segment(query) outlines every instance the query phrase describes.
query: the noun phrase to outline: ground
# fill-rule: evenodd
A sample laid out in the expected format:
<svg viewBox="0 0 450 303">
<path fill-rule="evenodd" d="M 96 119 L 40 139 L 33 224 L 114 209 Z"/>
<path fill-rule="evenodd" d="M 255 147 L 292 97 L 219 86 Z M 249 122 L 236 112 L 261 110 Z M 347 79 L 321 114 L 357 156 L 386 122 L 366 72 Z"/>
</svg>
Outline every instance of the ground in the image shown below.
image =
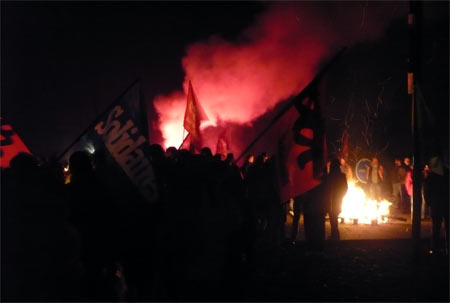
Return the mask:
<svg viewBox="0 0 450 303">
<path fill-rule="evenodd" d="M 411 227 L 411 215 L 404 211 L 399 211 L 395 210 L 392 214 L 392 219 L 389 219 L 387 223 L 374 225 L 360 224 L 355 225 L 347 223 L 339 225 L 341 240 L 369 240 L 371 239 L 375 240 L 388 239 L 411 239 L 412 234 Z M 431 218 L 426 218 L 421 221 L 421 238 L 426 239 L 430 239 L 431 235 Z M 300 241 L 304 241 L 304 235 L 302 217 L 301 217 L 297 239 Z M 292 217 L 289 215 L 286 224 L 286 232 L 288 237 L 291 229 Z M 326 224 L 326 232 L 327 238 L 331 234 L 329 221 L 327 219 Z"/>
<path fill-rule="evenodd" d="M 449 302 L 449 263 L 448 256 L 439 256 L 429 253 L 430 243 L 431 223 L 428 218 L 421 223 L 421 237 L 419 253 L 414 254 L 411 238 L 411 226 L 410 215 L 405 213 L 394 213 L 399 219 L 403 218 L 407 221 L 393 220 L 386 224 L 366 225 L 340 224 L 341 241 L 326 241 L 323 253 L 309 253 L 303 238 L 302 224 L 300 224 L 299 236 L 295 244 L 287 243 L 280 249 L 260 250 L 256 273 L 241 279 L 241 291 L 239 301 L 379 301 L 404 301 Z M 289 231 L 291 219 L 289 217 L 286 227 Z M 327 236 L 331 232 L 327 221 Z"/>
</svg>

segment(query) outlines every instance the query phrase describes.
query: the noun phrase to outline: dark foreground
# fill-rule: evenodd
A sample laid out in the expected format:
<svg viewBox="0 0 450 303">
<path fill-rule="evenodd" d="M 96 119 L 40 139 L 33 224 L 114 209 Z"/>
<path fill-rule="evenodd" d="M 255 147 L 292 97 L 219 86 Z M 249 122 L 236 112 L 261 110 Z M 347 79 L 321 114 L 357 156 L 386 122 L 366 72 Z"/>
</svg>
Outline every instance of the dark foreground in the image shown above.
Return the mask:
<svg viewBox="0 0 450 303">
<path fill-rule="evenodd" d="M 414 258 L 411 240 L 400 240 L 351 240 L 336 242 L 327 242 L 323 253 L 311 253 L 307 251 L 304 242 L 286 245 L 281 249 L 261 251 L 258 261 L 257 270 L 251 273 L 236 275 L 236 292 L 231 289 L 220 290 L 224 293 L 207 294 L 207 289 L 204 298 L 192 298 L 192 300 L 205 300 L 216 301 L 220 300 L 239 301 L 397 301 L 423 301 L 427 302 L 436 301 L 449 302 L 449 262 L 448 257 L 433 255 L 428 253 L 428 241 L 423 239 L 421 251 L 418 258 Z"/>
</svg>

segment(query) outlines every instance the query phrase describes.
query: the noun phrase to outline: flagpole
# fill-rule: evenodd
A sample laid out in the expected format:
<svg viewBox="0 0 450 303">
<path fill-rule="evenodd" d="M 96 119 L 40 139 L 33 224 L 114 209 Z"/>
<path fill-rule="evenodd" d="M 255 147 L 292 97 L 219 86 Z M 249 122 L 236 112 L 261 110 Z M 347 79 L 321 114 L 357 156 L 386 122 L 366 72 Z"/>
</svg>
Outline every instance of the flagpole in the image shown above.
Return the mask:
<svg viewBox="0 0 450 303">
<path fill-rule="evenodd" d="M 280 111 L 264 129 L 256 137 L 247 147 L 233 163 L 238 163 L 241 158 L 250 151 L 253 147 L 280 118 L 288 111 L 295 102 L 296 99 L 300 99 L 304 98 L 308 94 L 310 89 L 315 85 L 322 76 L 329 68 L 342 54 L 346 49 L 346 47 L 344 47 L 329 61 L 309 84 L 296 96 L 290 99 L 284 107 Z"/>
<path fill-rule="evenodd" d="M 102 116 L 112 109 L 112 107 L 117 104 L 120 99 L 135 85 L 140 82 L 140 79 L 137 79 L 117 98 L 99 115 L 96 118 L 69 146 L 57 157 L 57 160 L 59 160 L 76 144 L 90 129 L 96 125 L 101 116 Z"/>
<path fill-rule="evenodd" d="M 178 149 L 180 149 L 183 145 L 189 136 L 189 132 L 187 136 L 186 136 L 181 144 Z"/>
<path fill-rule="evenodd" d="M 413 146 L 413 182 L 412 205 L 412 236 L 415 256 L 419 255 L 420 249 L 421 219 L 421 206 L 422 202 L 421 191 L 421 186 L 422 176 L 420 167 L 423 163 L 422 162 L 420 151 L 421 144 L 419 136 L 417 119 L 419 112 L 417 97 L 417 83 L 420 82 L 421 53 L 421 33 L 422 1 L 409 1 L 410 9 L 408 19 L 410 35 L 409 74 L 411 78 L 409 91 L 411 100 L 411 127 Z"/>
</svg>

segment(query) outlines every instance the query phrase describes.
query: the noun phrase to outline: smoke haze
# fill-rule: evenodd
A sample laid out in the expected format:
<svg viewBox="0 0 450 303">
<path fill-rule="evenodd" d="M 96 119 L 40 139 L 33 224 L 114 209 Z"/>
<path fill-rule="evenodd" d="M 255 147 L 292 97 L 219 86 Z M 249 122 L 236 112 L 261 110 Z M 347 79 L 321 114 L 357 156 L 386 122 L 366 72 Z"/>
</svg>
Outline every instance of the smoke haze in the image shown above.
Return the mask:
<svg viewBox="0 0 450 303">
<path fill-rule="evenodd" d="M 182 91 L 176 91 L 168 95 L 158 95 L 153 101 L 159 115 L 159 125 L 164 138 L 164 147 L 179 146 L 182 141 L 184 116 L 188 83 L 190 79 L 195 92 L 210 121 L 203 124 L 202 128 L 210 126 L 242 125 L 247 127 L 256 119 L 274 108 L 279 102 L 299 93 L 315 75 L 321 65 L 343 46 L 350 46 L 356 43 L 376 40 L 382 35 L 391 21 L 397 18 L 407 16 L 407 2 L 313 2 L 283 2 L 276 4 L 269 4 L 265 13 L 258 18 L 254 25 L 244 31 L 237 41 L 227 41 L 218 36 L 214 36 L 205 41 L 195 42 L 187 47 L 186 56 L 181 60 L 185 75 Z M 210 138 L 210 143 L 217 139 Z"/>
</svg>

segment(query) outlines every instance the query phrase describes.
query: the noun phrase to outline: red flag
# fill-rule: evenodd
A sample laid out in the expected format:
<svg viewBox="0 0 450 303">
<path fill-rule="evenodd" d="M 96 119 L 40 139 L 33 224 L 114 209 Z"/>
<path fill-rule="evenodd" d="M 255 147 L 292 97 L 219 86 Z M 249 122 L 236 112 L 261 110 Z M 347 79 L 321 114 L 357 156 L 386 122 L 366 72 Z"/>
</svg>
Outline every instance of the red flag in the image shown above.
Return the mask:
<svg viewBox="0 0 450 303">
<path fill-rule="evenodd" d="M 316 84 L 309 89 L 306 97 L 301 99 L 295 100 L 294 106 L 289 109 L 283 117 L 279 126 L 278 153 L 280 173 L 281 197 L 281 201 L 285 201 L 303 194 L 311 190 L 320 184 L 325 165 L 326 155 L 326 140 L 324 130 L 324 124 L 318 99 L 318 94 Z"/>
<path fill-rule="evenodd" d="M 271 144 L 270 149 L 276 149 L 280 185 L 281 193 L 281 201 L 285 202 L 300 195 L 310 193 L 317 198 L 317 194 L 321 195 L 321 190 L 313 190 L 321 184 L 325 166 L 327 154 L 327 150 L 324 121 L 322 117 L 321 106 L 319 99 L 319 86 L 323 86 L 323 76 L 330 66 L 337 60 L 345 50 L 345 47 L 339 52 L 333 58 L 317 75 L 294 99 L 289 101 L 272 120 L 272 122 L 248 145 L 237 159 L 238 162 L 243 155 L 247 154 L 256 143 L 270 130 L 272 135 L 268 138 L 278 138 L 278 144 Z"/>
<path fill-rule="evenodd" d="M 14 130 L 10 124 L 5 123 L 4 119 L 0 118 L 1 129 L 0 138 L 0 168 L 8 167 L 11 159 L 16 155 L 21 152 L 30 153 L 29 149 L 28 149 L 24 143 Z"/>
<path fill-rule="evenodd" d="M 199 104 L 195 95 L 190 80 L 189 85 L 187 98 L 187 102 L 184 120 L 183 126 L 188 132 L 190 136 L 189 141 L 190 139 L 190 145 L 195 147 L 196 149 L 200 149 L 202 145 L 202 140 L 201 136 L 200 127 L 201 122 L 208 119 L 200 104 Z"/>
<path fill-rule="evenodd" d="M 216 154 L 218 154 L 222 155 L 222 159 L 225 159 L 227 155 L 229 148 L 228 139 L 227 141 L 226 133 L 226 129 L 223 131 L 222 131 L 218 137 L 217 145 L 216 146 Z"/>
<path fill-rule="evenodd" d="M 179 147 L 178 150 L 185 149 L 189 149 L 190 145 L 190 134 L 188 134 L 185 138 L 182 143 Z"/>
</svg>

